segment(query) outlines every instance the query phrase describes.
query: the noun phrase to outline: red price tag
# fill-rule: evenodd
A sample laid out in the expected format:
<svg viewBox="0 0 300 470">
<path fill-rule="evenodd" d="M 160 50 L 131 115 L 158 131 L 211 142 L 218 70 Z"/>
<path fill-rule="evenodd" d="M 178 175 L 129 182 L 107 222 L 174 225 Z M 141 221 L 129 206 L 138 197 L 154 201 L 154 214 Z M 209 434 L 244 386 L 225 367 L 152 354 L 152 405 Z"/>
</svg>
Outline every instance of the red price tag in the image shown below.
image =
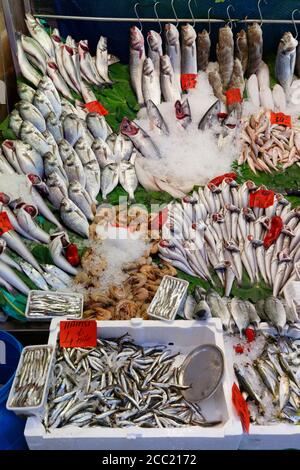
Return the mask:
<svg viewBox="0 0 300 470">
<path fill-rule="evenodd" d="M 93 101 L 91 102 L 86 104 L 85 106 L 91 114 L 92 113 L 97 113 L 104 116 L 108 115 L 109 113 L 101 104 L 101 103 L 97 101 Z"/>
<path fill-rule="evenodd" d="M 181 77 L 181 86 L 183 91 L 187 91 L 186 90 L 195 88 L 197 83 L 197 74 L 182 74 Z"/>
<path fill-rule="evenodd" d="M 273 191 L 269 190 L 264 190 L 263 189 L 253 192 L 251 192 L 249 196 L 249 207 L 267 208 L 268 207 L 272 206 L 274 203 L 274 197 L 275 195 Z"/>
<path fill-rule="evenodd" d="M 237 385 L 234 382 L 232 389 L 232 398 L 233 404 L 241 420 L 242 425 L 244 432 L 249 433 L 250 423 L 250 415 L 249 410 L 247 404 L 242 395 Z"/>
<path fill-rule="evenodd" d="M 89 321 L 81 320 L 75 321 L 60 321 L 60 346 L 64 348 L 75 348 L 80 347 L 85 348 L 92 347 L 96 347 L 97 343 L 97 324 L 95 320 Z"/>
<path fill-rule="evenodd" d="M 211 184 L 216 185 L 214 186 L 219 186 L 223 181 L 223 180 L 228 178 L 231 179 L 236 180 L 237 178 L 237 174 L 235 173 L 226 173 L 224 174 L 216 177 L 209 182 L 208 185 Z"/>
<path fill-rule="evenodd" d="M 273 125 L 274 124 L 281 125 L 292 128 L 291 116 L 289 115 L 285 115 L 285 114 L 280 112 L 278 113 L 271 112 L 270 119 L 271 124 Z"/>
<path fill-rule="evenodd" d="M 240 103 L 242 102 L 242 98 L 241 93 L 239 88 L 233 88 L 226 91 L 227 106 L 229 106 L 236 103 Z"/>
<path fill-rule="evenodd" d="M 280 216 L 274 216 L 271 218 L 271 222 L 270 227 L 266 234 L 263 242 L 264 244 L 265 249 L 267 249 L 274 243 L 275 243 L 279 236 L 282 230 L 283 226 L 283 222 Z"/>
<path fill-rule="evenodd" d="M 11 230 L 13 230 L 13 226 L 12 226 L 8 216 L 6 212 L 1 212 L 0 215 L 0 236 L 7 232 Z"/>
</svg>

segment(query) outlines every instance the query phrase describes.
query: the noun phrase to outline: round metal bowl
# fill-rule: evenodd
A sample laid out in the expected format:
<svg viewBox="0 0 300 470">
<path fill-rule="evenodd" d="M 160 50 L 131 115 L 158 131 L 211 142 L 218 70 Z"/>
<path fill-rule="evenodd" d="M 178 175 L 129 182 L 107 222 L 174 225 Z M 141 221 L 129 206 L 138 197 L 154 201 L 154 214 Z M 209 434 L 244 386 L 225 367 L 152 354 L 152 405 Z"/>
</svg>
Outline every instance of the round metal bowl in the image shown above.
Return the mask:
<svg viewBox="0 0 300 470">
<path fill-rule="evenodd" d="M 224 360 L 223 353 L 220 348 L 212 344 L 203 344 L 190 352 L 180 367 L 179 376 L 179 381 L 181 385 L 188 386 L 190 387 L 181 391 L 185 399 L 191 402 L 198 402 L 212 397 L 221 383 L 224 371 Z"/>
</svg>

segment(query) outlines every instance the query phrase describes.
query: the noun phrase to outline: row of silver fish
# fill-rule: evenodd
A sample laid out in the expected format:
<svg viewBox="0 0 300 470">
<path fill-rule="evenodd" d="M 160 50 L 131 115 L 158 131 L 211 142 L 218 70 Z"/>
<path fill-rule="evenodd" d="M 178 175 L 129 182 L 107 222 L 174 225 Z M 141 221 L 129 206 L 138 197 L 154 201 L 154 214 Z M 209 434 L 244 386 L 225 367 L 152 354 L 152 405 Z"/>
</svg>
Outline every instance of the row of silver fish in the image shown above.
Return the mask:
<svg viewBox="0 0 300 470">
<path fill-rule="evenodd" d="M 164 346 L 139 346 L 127 335 L 114 339 L 98 339 L 96 348 L 86 349 L 80 348 L 68 349 L 58 348 L 54 372 L 53 386 L 50 390 L 46 411 L 43 422 L 46 430 L 74 425 L 78 427 L 91 426 L 114 427 L 128 427 L 132 426 L 151 427 L 213 426 L 219 423 L 207 421 L 204 417 L 198 404 L 191 404 L 183 398 L 180 390 L 187 387 L 178 383 L 178 370 L 174 365 L 174 361 L 178 354 L 174 354 Z"/>
<path fill-rule="evenodd" d="M 248 398 L 255 406 L 249 406 L 251 419 L 256 423 L 261 423 L 261 415 L 268 415 L 269 420 L 274 422 L 282 420 L 299 426 L 300 420 L 299 416 L 300 408 L 300 389 L 299 385 L 300 371 L 300 347 L 299 340 L 294 340 L 288 337 L 272 337 L 267 336 L 265 347 L 261 355 L 253 362 L 249 360 L 246 365 L 234 364 L 235 373 L 239 383 L 240 388 Z M 265 395 L 270 395 L 275 407 L 273 414 L 267 409 L 268 403 L 265 399 Z"/>
<path fill-rule="evenodd" d="M 31 292 L 28 303 L 27 316 L 33 319 L 37 319 L 51 317 L 68 315 L 68 317 L 77 318 L 81 318 L 83 301 L 82 296 L 75 293 L 60 292 L 59 298 L 56 293 L 46 292 Z"/>
<path fill-rule="evenodd" d="M 77 44 L 75 40 L 69 35 L 64 44 L 58 29 L 54 29 L 50 36 L 42 24 L 30 14 L 26 14 L 26 25 L 31 36 L 19 35 L 17 42 L 17 50 L 20 67 L 23 76 L 33 85 L 38 86 L 41 76 L 46 74 L 50 77 L 58 91 L 67 99 L 73 100 L 73 96 L 72 92 L 79 93 L 83 98 L 86 103 L 97 100 L 91 88 L 92 85 L 101 86 L 112 83 L 109 77 L 109 65 L 118 62 L 117 58 L 108 53 L 107 44 L 107 38 L 101 36 L 98 43 L 97 48 L 96 57 L 93 58 L 89 50 L 88 41 L 82 40 Z"/>
<path fill-rule="evenodd" d="M 162 239 L 159 245 L 160 257 L 169 262 L 175 267 L 191 275 L 200 277 L 214 284 L 209 270 L 213 268 L 225 289 L 225 296 L 229 296 L 235 278 L 239 286 L 242 283 L 244 269 L 253 285 L 261 280 L 273 288 L 273 294 L 276 298 L 288 281 L 297 279 L 296 266 L 300 259 L 299 232 L 300 226 L 299 222 L 300 214 L 298 209 L 291 209 L 290 203 L 280 194 L 275 195 L 273 205 L 266 209 L 254 208 L 249 208 L 249 195 L 258 189 L 253 182 L 248 181 L 239 186 L 233 178 L 225 178 L 220 186 L 209 184 L 195 192 L 192 196 L 183 198 L 182 203 L 172 203 L 168 205 L 169 212 L 168 219 L 162 230 Z M 280 216 L 283 222 L 283 227 L 278 239 L 266 249 L 264 245 L 264 239 L 274 215 Z"/>
<path fill-rule="evenodd" d="M 18 408 L 35 407 L 41 405 L 44 393 L 53 351 L 52 347 L 46 346 L 27 348 L 22 356 L 20 368 L 19 372 L 15 379 L 13 387 L 13 396 L 9 404 L 10 407 Z"/>
</svg>

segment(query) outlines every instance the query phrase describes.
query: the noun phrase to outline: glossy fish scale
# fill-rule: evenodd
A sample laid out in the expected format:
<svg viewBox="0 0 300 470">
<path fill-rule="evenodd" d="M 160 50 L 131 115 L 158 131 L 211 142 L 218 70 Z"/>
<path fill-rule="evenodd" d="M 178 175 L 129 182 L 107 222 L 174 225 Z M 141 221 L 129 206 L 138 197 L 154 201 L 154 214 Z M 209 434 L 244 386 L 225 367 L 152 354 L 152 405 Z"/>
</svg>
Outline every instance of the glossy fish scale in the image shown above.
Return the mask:
<svg viewBox="0 0 300 470">
<path fill-rule="evenodd" d="M 89 426 L 124 427 L 130 426 L 155 427 L 212 426 L 220 423 L 205 420 L 198 405 L 190 403 L 184 399 L 179 390 L 186 387 L 177 383 L 178 369 L 174 367 L 174 360 L 179 355 L 171 353 L 166 346 L 158 346 L 142 347 L 134 343 L 127 334 L 119 338 L 106 340 L 98 339 L 96 348 L 87 349 L 79 348 L 70 350 L 58 348 L 55 369 L 54 385 L 50 391 L 46 413 L 44 417 L 44 426 L 48 429 L 66 426 L 72 423 L 76 426 Z M 85 385 L 83 390 L 81 385 L 84 381 Z"/>
</svg>

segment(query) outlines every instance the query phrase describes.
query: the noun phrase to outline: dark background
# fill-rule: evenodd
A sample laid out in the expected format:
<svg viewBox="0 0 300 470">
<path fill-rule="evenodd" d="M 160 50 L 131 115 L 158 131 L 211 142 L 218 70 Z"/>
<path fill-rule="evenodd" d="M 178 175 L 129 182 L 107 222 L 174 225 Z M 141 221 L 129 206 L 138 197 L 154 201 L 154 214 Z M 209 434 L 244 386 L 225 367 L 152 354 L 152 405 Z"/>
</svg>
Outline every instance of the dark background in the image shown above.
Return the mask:
<svg viewBox="0 0 300 470">
<path fill-rule="evenodd" d="M 137 0 L 32 0 L 36 13 L 54 13 L 64 15 L 89 16 L 134 17 L 134 6 Z M 109 41 L 109 50 L 120 57 L 123 63 L 128 63 L 128 30 L 131 23 L 106 23 L 75 21 L 66 20 L 58 24 L 63 36 L 70 34 L 76 39 L 88 39 L 92 50 L 94 53 L 100 34 L 107 36 Z M 190 4 L 196 18 L 207 18 L 208 7 L 214 7 L 210 17 L 227 18 L 226 9 L 229 4 L 233 5 L 235 12 L 230 9 L 231 16 L 235 15 L 238 19 L 249 18 L 259 18 L 256 0 L 245 0 L 241 1 L 235 0 L 219 3 L 212 0 L 197 0 L 197 6 L 194 0 Z M 291 19 L 291 13 L 296 8 L 300 8 L 300 0 L 268 0 L 267 4 L 261 2 L 262 17 L 272 19 Z M 295 31 L 293 25 L 265 25 L 263 26 L 264 40 L 264 53 L 268 54 L 276 51 L 279 40 L 285 30 Z M 140 17 L 155 17 L 153 7 L 154 2 L 147 0 L 140 0 L 138 9 Z M 172 18 L 171 0 L 161 0 L 157 8 L 159 17 Z M 174 5 L 179 18 L 188 18 L 190 15 L 187 4 L 187 0 L 175 0 Z M 221 24 L 212 24 L 212 43 L 215 50 L 216 34 Z M 151 28 L 159 30 L 158 24 L 145 24 L 142 29 L 145 34 Z M 195 25 L 197 30 L 207 27 L 207 23 Z M 239 23 L 234 30 L 238 31 L 246 25 Z M 296 13 L 295 18 L 300 20 L 300 14 Z M 300 24 L 298 27 L 300 32 Z"/>
</svg>

